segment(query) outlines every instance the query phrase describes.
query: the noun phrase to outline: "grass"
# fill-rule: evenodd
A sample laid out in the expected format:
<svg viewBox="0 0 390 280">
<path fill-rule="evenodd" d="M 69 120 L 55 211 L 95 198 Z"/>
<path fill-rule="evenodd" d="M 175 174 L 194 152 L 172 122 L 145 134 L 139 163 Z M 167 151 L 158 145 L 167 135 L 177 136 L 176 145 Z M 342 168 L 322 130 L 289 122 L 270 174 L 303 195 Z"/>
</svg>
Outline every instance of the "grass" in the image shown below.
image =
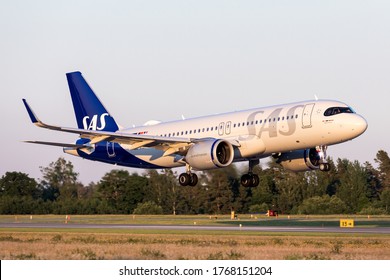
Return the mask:
<svg viewBox="0 0 390 280">
<path fill-rule="evenodd" d="M 175 259 L 196 260 L 221 260 L 264 259 L 286 260 L 295 259 L 353 259 L 386 260 L 390 259 L 390 236 L 366 237 L 352 237 L 348 236 L 338 237 L 319 236 L 315 237 L 307 236 L 265 236 L 195 235 L 180 234 L 172 235 L 160 234 L 96 233 L 14 232 L 0 232 L 0 259 L 77 259 L 82 260 L 121 259 L 142 259 L 165 260 Z"/>
<path fill-rule="evenodd" d="M 355 226 L 373 226 L 390 227 L 390 216 L 342 215 L 320 216 L 294 216 L 280 215 L 278 218 L 274 217 L 267 217 L 264 215 L 248 215 L 238 215 L 238 220 L 231 220 L 229 215 L 179 215 L 175 216 L 171 215 L 70 215 L 69 223 L 96 224 L 135 224 L 158 225 L 217 225 L 222 226 L 226 225 L 259 226 L 313 226 L 318 227 L 339 226 L 339 219 L 355 219 Z M 0 215 L 0 223 L 65 223 L 66 219 L 66 215 Z"/>
<path fill-rule="evenodd" d="M 182 260 L 233 260 L 256 259 L 292 260 L 364 259 L 375 260 L 390 260 L 390 235 L 311 233 L 287 233 L 226 231 L 144 230 L 109 229 L 31 228 L 0 228 L 0 259 L 17 259 L 21 260 L 42 259 L 98 260 L 103 259 L 121 260 L 125 259 Z M 356 226 L 362 227 L 390 226 L 390 216 L 384 216 L 369 217 L 365 216 L 295 216 L 289 217 L 285 216 L 273 217 L 256 217 L 248 215 L 239 216 L 239 220 L 230 220 L 230 216 L 168 216 L 95 215 L 91 216 L 71 216 L 70 223 L 76 223 L 105 224 L 109 223 L 120 224 L 163 224 L 186 225 L 217 225 L 270 226 L 339 226 L 339 218 L 354 218 Z M 31 217 L 27 216 L 0 216 L 0 223 L 65 223 L 65 216 L 44 215 Z"/>
</svg>

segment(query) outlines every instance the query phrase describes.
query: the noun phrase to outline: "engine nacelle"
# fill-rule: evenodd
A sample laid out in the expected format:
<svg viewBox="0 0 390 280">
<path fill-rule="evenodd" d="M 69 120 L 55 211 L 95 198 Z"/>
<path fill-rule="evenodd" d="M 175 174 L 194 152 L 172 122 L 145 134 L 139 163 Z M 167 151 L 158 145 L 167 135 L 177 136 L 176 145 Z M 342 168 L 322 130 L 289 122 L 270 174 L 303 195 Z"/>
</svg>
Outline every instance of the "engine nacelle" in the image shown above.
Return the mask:
<svg viewBox="0 0 390 280">
<path fill-rule="evenodd" d="M 208 140 L 197 143 L 190 147 L 185 158 L 185 160 L 189 165 L 195 169 L 200 170 L 205 170 L 226 167 L 230 165 L 233 161 L 234 155 L 234 151 L 233 147 L 231 143 L 225 140 L 219 139 L 211 139 L 213 140 Z"/>
<path fill-rule="evenodd" d="M 319 169 L 320 162 L 320 156 L 315 148 L 310 149 L 299 150 L 286 153 L 282 153 L 281 155 L 277 157 L 277 163 L 281 164 L 285 169 L 296 172 L 314 170 Z"/>
</svg>

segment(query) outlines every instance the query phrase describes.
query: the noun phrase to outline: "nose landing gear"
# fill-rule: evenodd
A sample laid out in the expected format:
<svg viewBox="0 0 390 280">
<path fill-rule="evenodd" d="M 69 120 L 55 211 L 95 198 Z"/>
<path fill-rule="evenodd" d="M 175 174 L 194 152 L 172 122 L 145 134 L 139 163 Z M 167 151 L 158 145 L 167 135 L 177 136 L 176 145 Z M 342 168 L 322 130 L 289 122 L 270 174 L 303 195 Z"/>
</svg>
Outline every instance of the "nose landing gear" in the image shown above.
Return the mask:
<svg viewBox="0 0 390 280">
<path fill-rule="evenodd" d="M 326 159 L 327 155 L 326 157 L 327 146 L 323 145 L 322 146 L 318 146 L 317 145 L 316 150 L 319 156 L 319 167 L 320 171 L 326 172 L 330 171 L 330 166 Z"/>
</svg>

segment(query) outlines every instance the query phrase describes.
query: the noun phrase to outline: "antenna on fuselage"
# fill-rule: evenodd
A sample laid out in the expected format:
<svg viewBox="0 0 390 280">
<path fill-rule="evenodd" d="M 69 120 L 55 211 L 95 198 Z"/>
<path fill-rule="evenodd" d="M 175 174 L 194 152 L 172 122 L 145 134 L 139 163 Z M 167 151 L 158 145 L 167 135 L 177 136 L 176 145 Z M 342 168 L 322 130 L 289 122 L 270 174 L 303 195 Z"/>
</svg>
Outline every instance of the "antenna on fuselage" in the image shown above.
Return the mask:
<svg viewBox="0 0 390 280">
<path fill-rule="evenodd" d="M 314 96 L 316 101 L 320 100 L 319 99 L 317 95 L 315 94 Z"/>
</svg>

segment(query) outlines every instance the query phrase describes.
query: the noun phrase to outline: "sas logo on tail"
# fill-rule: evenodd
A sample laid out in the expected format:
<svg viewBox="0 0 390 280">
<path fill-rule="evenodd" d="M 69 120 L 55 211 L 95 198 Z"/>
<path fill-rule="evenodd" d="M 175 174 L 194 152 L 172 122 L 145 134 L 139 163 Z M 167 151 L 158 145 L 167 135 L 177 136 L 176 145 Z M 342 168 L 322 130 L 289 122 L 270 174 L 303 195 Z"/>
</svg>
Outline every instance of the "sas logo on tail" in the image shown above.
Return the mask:
<svg viewBox="0 0 390 280">
<path fill-rule="evenodd" d="M 105 113 L 99 116 L 101 117 L 98 120 L 98 115 L 94 115 L 91 119 L 89 116 L 85 116 L 83 119 L 83 125 L 84 129 L 89 130 L 102 130 L 104 129 L 106 125 L 106 121 L 105 118 L 110 115 L 107 113 Z M 100 127 L 99 125 L 100 123 Z"/>
</svg>

